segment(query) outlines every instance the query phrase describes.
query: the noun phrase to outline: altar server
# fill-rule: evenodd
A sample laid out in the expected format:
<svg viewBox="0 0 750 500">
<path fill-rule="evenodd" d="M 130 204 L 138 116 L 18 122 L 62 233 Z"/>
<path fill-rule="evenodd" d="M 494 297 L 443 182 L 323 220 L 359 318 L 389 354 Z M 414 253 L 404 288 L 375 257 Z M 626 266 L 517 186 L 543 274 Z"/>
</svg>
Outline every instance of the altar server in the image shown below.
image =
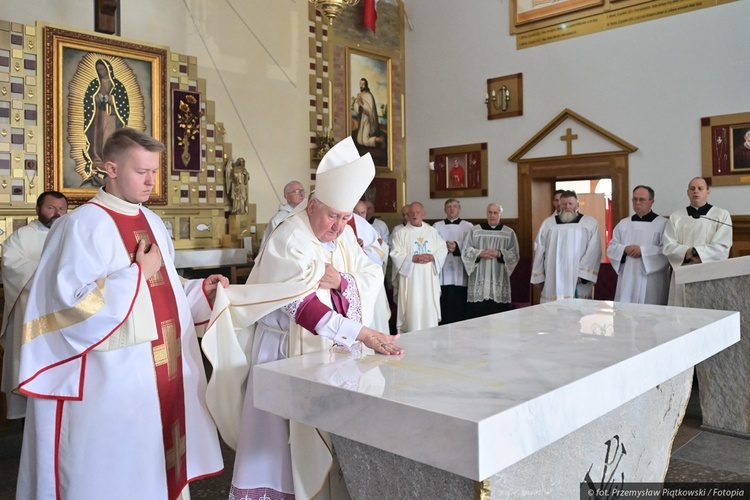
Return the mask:
<svg viewBox="0 0 750 500">
<path fill-rule="evenodd" d="M 663 242 L 662 237 L 667 220 L 652 211 L 654 200 L 654 191 L 651 187 L 640 185 L 633 190 L 632 204 L 634 215 L 619 222 L 615 228 L 607 252 L 610 262 L 618 276 L 615 300 L 621 302 L 666 305 L 669 286 L 669 263 L 663 252 Z"/>
<path fill-rule="evenodd" d="M 685 209 L 678 210 L 671 215 L 664 231 L 664 253 L 673 269 L 686 265 L 705 262 L 722 260 L 728 258 L 732 242 L 732 223 L 730 215 L 726 210 L 713 206 L 707 202 L 710 190 L 705 179 L 697 177 L 690 181 L 687 192 L 691 204 Z M 684 306 L 684 285 L 675 284 L 674 274 L 672 274 L 669 292 L 668 305 Z"/>
</svg>

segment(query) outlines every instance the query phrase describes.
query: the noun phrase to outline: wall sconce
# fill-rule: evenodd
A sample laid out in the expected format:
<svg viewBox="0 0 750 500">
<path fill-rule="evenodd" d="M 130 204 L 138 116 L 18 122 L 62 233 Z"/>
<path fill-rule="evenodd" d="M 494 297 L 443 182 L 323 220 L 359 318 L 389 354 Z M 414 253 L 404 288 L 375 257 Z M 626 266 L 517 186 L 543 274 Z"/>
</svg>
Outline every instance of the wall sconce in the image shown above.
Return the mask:
<svg viewBox="0 0 750 500">
<path fill-rule="evenodd" d="M 487 120 L 523 115 L 522 73 L 517 74 L 494 78 L 487 80 L 487 91 L 485 102 L 487 109 Z"/>
<path fill-rule="evenodd" d="M 332 25 L 334 19 L 347 7 L 356 5 L 360 0 L 309 0 L 321 14 L 327 18 L 329 25 Z"/>
</svg>

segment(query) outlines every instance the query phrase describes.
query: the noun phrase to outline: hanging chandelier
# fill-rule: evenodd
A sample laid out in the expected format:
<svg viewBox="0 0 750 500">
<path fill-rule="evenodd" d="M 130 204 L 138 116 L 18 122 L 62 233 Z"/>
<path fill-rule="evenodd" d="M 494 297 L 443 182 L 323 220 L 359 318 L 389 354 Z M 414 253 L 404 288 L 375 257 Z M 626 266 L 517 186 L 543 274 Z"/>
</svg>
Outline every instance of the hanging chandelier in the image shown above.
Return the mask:
<svg viewBox="0 0 750 500">
<path fill-rule="evenodd" d="M 328 19 L 328 24 L 332 25 L 334 19 L 347 7 L 356 5 L 360 0 L 309 0 L 315 7 L 319 11 Z"/>
</svg>

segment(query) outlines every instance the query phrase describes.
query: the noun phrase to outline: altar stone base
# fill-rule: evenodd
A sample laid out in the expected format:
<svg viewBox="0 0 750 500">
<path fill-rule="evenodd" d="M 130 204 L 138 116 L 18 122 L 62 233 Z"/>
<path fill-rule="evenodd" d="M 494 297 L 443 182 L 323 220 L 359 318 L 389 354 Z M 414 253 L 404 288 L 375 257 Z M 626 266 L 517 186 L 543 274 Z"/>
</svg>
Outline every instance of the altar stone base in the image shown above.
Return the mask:
<svg viewBox="0 0 750 500">
<path fill-rule="evenodd" d="M 332 436 L 350 496 L 355 500 L 391 498 L 470 499 L 509 499 L 534 498 L 565 499 L 588 498 L 586 492 L 582 497 L 580 483 L 587 483 L 594 487 L 633 482 L 662 482 L 666 473 L 673 440 L 684 415 L 692 384 L 693 368 L 675 377 L 500 472 L 481 482 L 474 481 L 340 436 Z M 589 404 L 597 405 L 597 394 L 590 394 Z"/>
<path fill-rule="evenodd" d="M 685 284 L 685 306 L 708 309 L 740 311 L 741 321 L 741 337 L 740 341 L 697 365 L 696 370 L 698 383 L 703 426 L 709 429 L 750 438 L 750 320 L 750 275 L 733 277 Z"/>
</svg>

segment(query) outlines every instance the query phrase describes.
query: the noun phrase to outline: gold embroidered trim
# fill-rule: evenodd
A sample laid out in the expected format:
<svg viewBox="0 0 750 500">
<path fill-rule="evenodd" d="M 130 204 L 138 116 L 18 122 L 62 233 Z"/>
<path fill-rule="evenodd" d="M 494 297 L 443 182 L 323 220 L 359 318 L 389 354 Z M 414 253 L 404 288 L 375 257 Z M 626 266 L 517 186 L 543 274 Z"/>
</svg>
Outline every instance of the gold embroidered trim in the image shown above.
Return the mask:
<svg viewBox="0 0 750 500">
<path fill-rule="evenodd" d="M 77 305 L 69 309 L 50 313 L 28 322 L 23 325 L 22 343 L 30 342 L 41 335 L 77 324 L 86 320 L 98 312 L 104 305 L 104 293 L 105 277 L 96 281 L 97 288 L 93 290 Z"/>
</svg>

